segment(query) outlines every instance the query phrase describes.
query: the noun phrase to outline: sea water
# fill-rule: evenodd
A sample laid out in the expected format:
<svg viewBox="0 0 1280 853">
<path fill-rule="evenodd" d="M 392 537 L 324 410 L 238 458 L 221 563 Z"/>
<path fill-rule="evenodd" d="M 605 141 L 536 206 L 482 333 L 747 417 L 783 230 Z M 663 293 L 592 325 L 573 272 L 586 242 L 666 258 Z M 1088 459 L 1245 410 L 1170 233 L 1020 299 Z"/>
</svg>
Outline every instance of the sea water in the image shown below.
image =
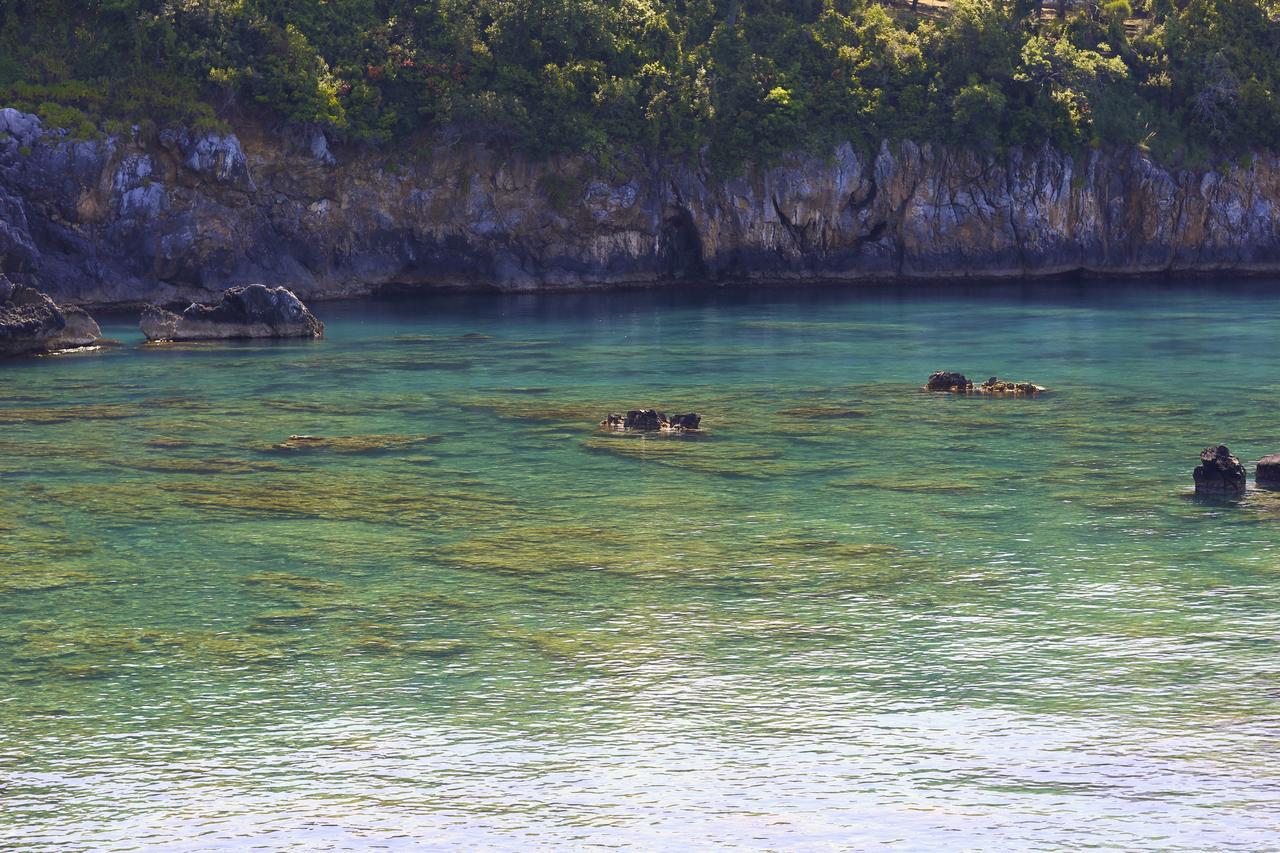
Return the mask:
<svg viewBox="0 0 1280 853">
<path fill-rule="evenodd" d="M 312 305 L 328 326 L 324 341 L 143 346 L 133 317 L 106 318 L 114 349 L 0 364 L 0 844 L 9 850 L 563 848 L 989 848 L 1275 848 L 1280 828 L 1280 497 L 1254 491 L 1238 504 L 1203 503 L 1189 493 L 1200 449 L 1225 442 L 1246 463 L 1280 449 L 1280 283 L 1096 283 L 966 288 L 712 290 L 529 296 L 480 295 Z M 701 435 L 641 437 L 596 431 L 606 413 L 645 406 L 704 415 Z M 1037 382 L 1052 390 L 1034 400 L 923 393 L 924 378 L 938 369 Z"/>
</svg>

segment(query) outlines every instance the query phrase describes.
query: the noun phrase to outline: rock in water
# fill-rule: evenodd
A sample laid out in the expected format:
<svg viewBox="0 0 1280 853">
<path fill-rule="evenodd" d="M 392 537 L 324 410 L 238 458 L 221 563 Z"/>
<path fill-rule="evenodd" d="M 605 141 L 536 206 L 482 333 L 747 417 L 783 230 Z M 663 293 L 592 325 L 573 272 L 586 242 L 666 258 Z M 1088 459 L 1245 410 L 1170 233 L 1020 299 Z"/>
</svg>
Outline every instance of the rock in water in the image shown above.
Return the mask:
<svg viewBox="0 0 1280 853">
<path fill-rule="evenodd" d="M 1231 454 L 1227 446 L 1221 445 L 1215 448 L 1206 448 L 1200 455 L 1201 463 L 1193 472 L 1196 494 L 1217 498 L 1238 499 L 1244 495 L 1246 488 L 1246 472 L 1239 460 Z"/>
<path fill-rule="evenodd" d="M 931 374 L 928 379 L 925 388 L 930 391 L 966 392 L 972 389 L 973 384 L 963 373 L 939 371 Z"/>
<path fill-rule="evenodd" d="M 672 415 L 669 420 L 670 428 L 680 430 L 699 430 L 701 417 L 698 413 L 686 413 L 688 414 Z"/>
<path fill-rule="evenodd" d="M 1019 382 L 1000 379 L 994 376 L 977 386 L 962 373 L 939 371 L 931 374 L 926 383 L 925 390 L 955 393 L 969 393 L 1012 396 L 1031 396 L 1046 391 L 1044 387 L 1028 382 Z"/>
<path fill-rule="evenodd" d="M 16 285 L 0 273 L 0 357 L 48 352 L 90 345 L 100 338 L 101 333 L 97 323 L 79 307 L 60 307 L 46 295 L 32 288 Z"/>
<path fill-rule="evenodd" d="M 101 329 L 94 319 L 81 308 L 74 306 L 60 306 L 66 324 L 58 340 L 61 348 L 89 346 L 101 340 Z"/>
<path fill-rule="evenodd" d="M 652 432 L 660 431 L 669 432 L 695 431 L 700 429 L 701 416 L 696 413 L 690 413 L 669 416 L 665 413 L 654 409 L 629 410 L 625 415 L 618 413 L 609 414 L 601 423 L 600 427 L 621 431 Z"/>
<path fill-rule="evenodd" d="M 1255 476 L 1258 487 L 1271 490 L 1280 490 L 1280 454 L 1273 454 L 1264 457 L 1257 462 Z"/>
<path fill-rule="evenodd" d="M 1020 382 L 1003 380 L 992 376 L 977 389 L 982 393 L 1006 395 L 1035 395 L 1047 390 L 1043 387 L 1029 382 Z"/>
<path fill-rule="evenodd" d="M 283 287 L 268 288 L 260 284 L 229 288 L 216 305 L 193 303 L 179 315 L 155 306 L 147 306 L 142 313 L 140 328 L 149 340 L 183 341 L 258 338 L 321 338 L 325 327 L 291 291 Z"/>
</svg>

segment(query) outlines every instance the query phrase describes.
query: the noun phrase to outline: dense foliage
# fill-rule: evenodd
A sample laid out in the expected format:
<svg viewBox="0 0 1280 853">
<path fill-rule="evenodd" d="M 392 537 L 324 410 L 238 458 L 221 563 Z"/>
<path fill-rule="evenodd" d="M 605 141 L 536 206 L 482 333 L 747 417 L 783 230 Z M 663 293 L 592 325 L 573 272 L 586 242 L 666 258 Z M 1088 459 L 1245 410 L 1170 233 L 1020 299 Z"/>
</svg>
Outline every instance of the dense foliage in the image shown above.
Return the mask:
<svg viewBox="0 0 1280 853">
<path fill-rule="evenodd" d="M 1167 151 L 1238 151 L 1280 140 L 1280 0 L 1136 0 L 1086 0 L 1082 6 L 1041 8 L 1041 0 L 956 0 L 946 8 L 880 5 L 866 0 L 3 0 L 0 36 L 0 99 L 87 134 L 110 120 L 213 123 L 245 113 L 282 122 L 321 122 L 350 139 L 385 141 L 433 128 L 503 137 L 538 152 L 585 150 L 605 158 L 618 142 L 672 152 L 704 152 L 720 166 L 845 139 L 870 146 L 882 138 L 934 139 L 986 147 L 1053 142 L 1065 147 L 1134 142 Z"/>
</svg>

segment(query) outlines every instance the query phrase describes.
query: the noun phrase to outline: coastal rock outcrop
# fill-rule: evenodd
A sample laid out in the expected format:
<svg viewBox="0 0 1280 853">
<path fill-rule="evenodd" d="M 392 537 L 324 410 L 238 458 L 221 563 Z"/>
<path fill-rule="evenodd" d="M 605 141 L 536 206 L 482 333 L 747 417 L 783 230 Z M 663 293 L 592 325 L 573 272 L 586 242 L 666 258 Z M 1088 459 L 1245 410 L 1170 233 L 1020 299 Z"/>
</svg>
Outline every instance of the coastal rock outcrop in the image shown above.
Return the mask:
<svg viewBox="0 0 1280 853">
<path fill-rule="evenodd" d="M 217 304 L 192 304 L 179 315 L 156 306 L 146 306 L 141 317 L 140 328 L 148 339 L 154 341 L 185 341 L 254 338 L 318 338 L 323 336 L 323 325 L 292 292 L 283 287 L 268 288 L 260 284 L 227 289 Z"/>
<path fill-rule="evenodd" d="M 12 283 L 4 275 L 0 275 L 0 357 L 8 357 L 69 349 L 91 345 L 100 339 L 101 331 L 97 323 L 82 309 L 72 306 L 59 306 L 47 295 L 31 288 Z"/>
<path fill-rule="evenodd" d="M 1232 500 L 1242 497 L 1246 490 L 1246 472 L 1239 460 L 1231 454 L 1227 445 L 1206 448 L 1200 455 L 1201 464 L 1193 470 L 1196 494 L 1211 497 Z"/>
<path fill-rule="evenodd" d="M 868 281 L 1088 274 L 1274 273 L 1280 270 L 1280 153 L 1264 151 L 1210 167 L 1158 163 L 1136 148 L 1070 153 L 1047 147 L 993 152 L 903 141 L 861 151 L 846 143 L 826 153 L 789 155 L 766 167 L 746 166 L 730 177 L 701 164 L 619 151 L 607 172 L 581 155 L 537 160 L 483 141 L 427 140 L 419 151 L 340 144 L 317 133 L 242 124 L 233 134 L 176 130 L 78 140 L 27 113 L 0 109 L 0 270 L 65 302 L 130 304 L 209 301 L 226 288 L 263 280 L 281 284 L 304 298 L 361 295 L 385 287 L 542 289 L 705 280 L 736 284 L 756 280 Z"/>
<path fill-rule="evenodd" d="M 701 416 L 696 413 L 670 415 L 654 409 L 629 410 L 626 414 L 616 413 L 609 414 L 599 425 L 603 428 L 619 431 L 650 432 L 676 432 L 695 431 L 700 429 Z"/>
<path fill-rule="evenodd" d="M 1035 396 L 1048 389 L 1033 383 L 1003 380 L 993 376 L 977 386 L 962 373 L 939 371 L 930 375 L 925 386 L 925 390 L 954 393 L 999 395 L 1006 396 Z"/>
<path fill-rule="evenodd" d="M 1280 490 L 1280 454 L 1271 454 L 1264 457 L 1257 462 L 1255 472 L 1255 480 L 1258 487 L 1270 490 Z"/>
</svg>

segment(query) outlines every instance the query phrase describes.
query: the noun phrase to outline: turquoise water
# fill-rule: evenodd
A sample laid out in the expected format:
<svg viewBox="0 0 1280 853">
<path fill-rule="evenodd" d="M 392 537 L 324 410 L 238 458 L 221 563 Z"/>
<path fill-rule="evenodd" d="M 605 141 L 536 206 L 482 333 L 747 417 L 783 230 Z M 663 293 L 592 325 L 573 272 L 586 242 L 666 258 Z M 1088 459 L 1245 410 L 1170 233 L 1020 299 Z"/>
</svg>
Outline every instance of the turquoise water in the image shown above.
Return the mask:
<svg viewBox="0 0 1280 853">
<path fill-rule="evenodd" d="M 314 306 L 329 326 L 324 342 L 143 347 L 128 318 L 103 324 L 120 349 L 0 365 L 0 848 L 20 850 L 672 847 L 1017 849 L 1091 845 L 1188 850 L 1275 848 L 1280 827 L 1280 498 L 1253 492 L 1237 506 L 1198 502 L 1188 492 L 1199 449 L 1224 441 L 1247 463 L 1279 448 L 1280 283 L 916 290 L 832 290 L 479 297 Z M 678 439 L 599 435 L 592 426 L 607 411 L 643 404 L 703 412 L 705 435 Z M 1037 400 L 960 398 L 917 390 L 933 369 L 1033 380 L 1054 390 Z M 334 438 L 320 447 L 280 447 L 291 434 Z"/>
</svg>

